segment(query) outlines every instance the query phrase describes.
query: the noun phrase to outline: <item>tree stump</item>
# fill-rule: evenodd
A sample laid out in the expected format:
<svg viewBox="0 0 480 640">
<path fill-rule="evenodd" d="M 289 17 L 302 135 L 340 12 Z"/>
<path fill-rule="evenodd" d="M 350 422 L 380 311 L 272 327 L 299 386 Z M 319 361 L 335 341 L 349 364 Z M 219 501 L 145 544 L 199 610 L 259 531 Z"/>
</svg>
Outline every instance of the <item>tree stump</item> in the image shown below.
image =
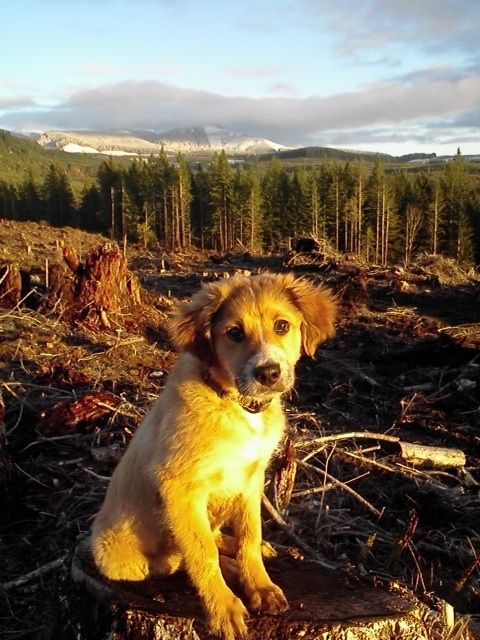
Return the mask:
<svg viewBox="0 0 480 640">
<path fill-rule="evenodd" d="M 0 266 L 0 308 L 12 309 L 18 305 L 22 296 L 22 280 L 20 272 L 17 266 L 13 264 Z"/>
<path fill-rule="evenodd" d="M 107 243 L 91 251 L 82 264 L 74 248 L 68 246 L 63 249 L 64 264 L 53 264 L 49 270 L 49 289 L 46 306 L 61 313 L 62 318 L 68 321 L 78 321 L 92 328 L 109 328 L 127 325 L 129 320 L 134 323 L 133 310 L 141 305 L 140 287 L 134 275 L 129 272 L 124 255 L 115 244 Z"/>
<path fill-rule="evenodd" d="M 407 589 L 392 585 L 377 584 L 371 580 L 353 578 L 341 571 L 325 570 L 316 563 L 283 556 L 268 560 L 268 570 L 273 580 L 283 588 L 291 608 L 279 616 L 252 614 L 249 620 L 248 640 L 423 640 L 431 638 L 432 627 L 439 624 L 437 616 L 415 598 Z M 90 640 L 105 637 L 116 640 L 211 640 L 211 636 L 206 628 L 199 599 L 185 575 L 180 572 L 172 576 L 152 579 L 138 583 L 109 581 L 101 576 L 92 564 L 88 537 L 77 546 L 71 568 L 73 581 L 89 594 L 92 607 L 86 621 L 77 623 L 82 630 L 80 637 Z"/>
</svg>

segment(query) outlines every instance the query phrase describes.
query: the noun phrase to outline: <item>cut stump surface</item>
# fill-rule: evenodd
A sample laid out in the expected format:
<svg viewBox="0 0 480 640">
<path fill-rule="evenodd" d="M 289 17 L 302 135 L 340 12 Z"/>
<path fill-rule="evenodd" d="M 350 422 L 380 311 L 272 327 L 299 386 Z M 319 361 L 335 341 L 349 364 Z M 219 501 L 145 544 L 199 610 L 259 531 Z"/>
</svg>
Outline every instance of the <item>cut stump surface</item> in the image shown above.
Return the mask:
<svg viewBox="0 0 480 640">
<path fill-rule="evenodd" d="M 329 571 L 312 562 L 297 560 L 288 556 L 281 556 L 268 561 L 268 570 L 273 580 L 283 588 L 290 605 L 290 610 L 277 616 L 251 614 L 249 621 L 248 640 L 396 640 L 426 640 L 431 637 L 426 626 L 430 611 L 406 589 L 392 586 L 376 586 L 373 582 L 352 577 L 341 571 Z M 72 576 L 74 581 L 89 593 L 102 610 L 102 628 L 95 629 L 115 640 L 147 639 L 156 640 L 204 640 L 212 638 L 207 629 L 199 599 L 184 573 L 179 573 L 169 577 L 152 579 L 139 583 L 108 581 L 99 574 L 92 562 L 88 539 L 84 539 L 78 546 L 72 562 Z"/>
</svg>

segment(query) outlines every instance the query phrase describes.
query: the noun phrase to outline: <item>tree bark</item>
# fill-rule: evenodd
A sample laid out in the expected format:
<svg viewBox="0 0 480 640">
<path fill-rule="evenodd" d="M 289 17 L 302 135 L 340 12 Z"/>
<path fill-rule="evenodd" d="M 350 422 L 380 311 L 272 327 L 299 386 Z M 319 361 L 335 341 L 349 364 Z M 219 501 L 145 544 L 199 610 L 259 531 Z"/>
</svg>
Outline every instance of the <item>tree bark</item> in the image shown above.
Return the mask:
<svg viewBox="0 0 480 640">
<path fill-rule="evenodd" d="M 95 249 L 86 257 L 85 264 L 81 263 L 73 248 L 65 246 L 64 253 L 65 265 L 52 265 L 49 272 L 49 290 L 45 306 L 60 313 L 64 320 L 81 322 L 93 328 L 112 328 L 112 321 L 116 327 L 126 325 L 134 309 L 141 306 L 140 288 L 135 276 L 128 271 L 125 257 L 116 244 L 108 243 Z"/>
<path fill-rule="evenodd" d="M 22 296 L 22 283 L 20 271 L 17 266 L 13 264 L 11 264 L 0 267 L 0 308 L 12 309 L 18 305 Z"/>
</svg>

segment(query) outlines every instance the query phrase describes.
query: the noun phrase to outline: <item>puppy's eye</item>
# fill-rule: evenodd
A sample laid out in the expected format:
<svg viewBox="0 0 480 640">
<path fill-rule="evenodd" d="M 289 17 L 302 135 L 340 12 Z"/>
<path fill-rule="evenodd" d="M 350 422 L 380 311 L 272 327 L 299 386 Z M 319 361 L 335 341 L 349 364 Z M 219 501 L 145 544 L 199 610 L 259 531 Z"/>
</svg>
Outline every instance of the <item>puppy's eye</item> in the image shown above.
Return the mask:
<svg viewBox="0 0 480 640">
<path fill-rule="evenodd" d="M 283 319 L 280 319 L 274 322 L 274 329 L 277 334 L 279 335 L 283 335 L 287 334 L 290 328 L 290 325 L 288 321 Z"/>
<path fill-rule="evenodd" d="M 227 334 L 230 339 L 236 342 L 240 342 L 245 338 L 245 334 L 242 328 L 241 328 L 237 326 L 232 326 L 227 330 Z"/>
</svg>

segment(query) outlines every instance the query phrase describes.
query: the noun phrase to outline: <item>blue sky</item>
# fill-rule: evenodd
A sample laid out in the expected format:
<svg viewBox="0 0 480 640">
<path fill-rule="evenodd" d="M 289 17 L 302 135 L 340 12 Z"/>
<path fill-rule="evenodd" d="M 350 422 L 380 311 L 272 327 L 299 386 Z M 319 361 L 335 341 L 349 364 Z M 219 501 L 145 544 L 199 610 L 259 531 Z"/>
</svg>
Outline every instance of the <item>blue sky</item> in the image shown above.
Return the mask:
<svg viewBox="0 0 480 640">
<path fill-rule="evenodd" d="M 0 128 L 23 131 L 59 129 L 118 130 L 163 130 L 211 123 L 292 146 L 310 144 L 383 151 L 395 154 L 423 151 L 450 154 L 460 147 L 464 153 L 480 153 L 480 2 L 473 0 L 247 0 L 236 2 L 211 0 L 0 0 Z"/>
</svg>

